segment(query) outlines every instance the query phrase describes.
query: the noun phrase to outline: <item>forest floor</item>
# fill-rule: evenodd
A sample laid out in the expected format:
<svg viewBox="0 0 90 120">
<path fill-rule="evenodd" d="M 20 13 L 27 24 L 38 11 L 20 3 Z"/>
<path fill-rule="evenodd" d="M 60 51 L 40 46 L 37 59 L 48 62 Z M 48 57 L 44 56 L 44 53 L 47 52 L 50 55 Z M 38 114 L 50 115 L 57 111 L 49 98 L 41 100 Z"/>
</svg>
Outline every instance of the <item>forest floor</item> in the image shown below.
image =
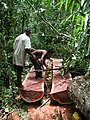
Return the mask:
<svg viewBox="0 0 90 120">
<path fill-rule="evenodd" d="M 37 104 L 37 103 L 29 105 L 28 108 L 28 114 L 30 114 L 30 116 L 28 120 L 72 120 L 72 116 L 75 111 L 75 109 L 74 105 L 65 105 L 63 106 L 57 103 L 52 103 L 50 99 L 49 99 L 47 103 L 40 107 L 41 106 Z"/>
<path fill-rule="evenodd" d="M 15 104 L 19 102 L 18 101 L 22 102 L 23 101 L 23 102 L 22 106 L 17 107 L 16 110 L 17 111 L 14 111 L 9 114 L 8 113 L 8 117 L 4 119 L 1 120 L 86 120 L 86 118 L 79 112 L 81 111 L 78 111 L 73 103 L 71 104 L 66 105 L 62 105 L 55 101 L 51 99 L 49 95 L 47 93 L 47 89 L 42 99 L 36 102 L 30 103 L 28 103 L 24 101 L 22 100 L 23 99 L 17 100 Z M 20 114 L 20 112 L 22 112 L 20 108 L 24 107 L 25 105 L 27 109 L 22 113 L 24 114 Z M 73 115 L 76 113 L 77 113 L 74 118 Z"/>
<path fill-rule="evenodd" d="M 26 103 L 25 101 L 23 105 L 27 106 L 27 109 L 26 110 L 22 116 L 17 115 L 17 111 L 12 112 L 8 117 L 8 119 L 2 119 L 5 120 L 87 120 L 81 115 L 82 114 L 78 112 L 77 109 L 76 109 L 74 104 L 64 105 L 60 105 L 60 104 L 56 102 L 51 100 L 51 99 L 46 97 L 45 95 L 42 99 L 42 100 L 32 103 Z M 74 113 L 76 112 L 78 113 L 80 118 L 78 118 L 78 117 L 77 115 L 75 119 L 72 118 Z M 19 101 L 23 101 L 22 99 Z"/>
</svg>

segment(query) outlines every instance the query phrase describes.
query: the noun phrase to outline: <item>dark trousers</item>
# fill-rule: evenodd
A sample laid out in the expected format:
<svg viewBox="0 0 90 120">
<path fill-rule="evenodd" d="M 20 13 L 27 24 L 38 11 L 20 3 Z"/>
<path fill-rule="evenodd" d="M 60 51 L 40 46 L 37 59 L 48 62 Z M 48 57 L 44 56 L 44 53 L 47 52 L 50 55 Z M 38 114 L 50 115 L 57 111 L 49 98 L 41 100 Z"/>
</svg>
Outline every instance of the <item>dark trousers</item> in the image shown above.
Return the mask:
<svg viewBox="0 0 90 120">
<path fill-rule="evenodd" d="M 14 65 L 15 70 L 17 74 L 18 87 L 20 88 L 22 86 L 21 77 L 23 70 L 23 66 Z"/>
<path fill-rule="evenodd" d="M 36 77 L 42 77 L 42 67 L 40 61 L 37 59 L 35 58 L 34 60 L 30 55 L 30 59 L 32 63 L 33 64 L 36 71 Z"/>
</svg>

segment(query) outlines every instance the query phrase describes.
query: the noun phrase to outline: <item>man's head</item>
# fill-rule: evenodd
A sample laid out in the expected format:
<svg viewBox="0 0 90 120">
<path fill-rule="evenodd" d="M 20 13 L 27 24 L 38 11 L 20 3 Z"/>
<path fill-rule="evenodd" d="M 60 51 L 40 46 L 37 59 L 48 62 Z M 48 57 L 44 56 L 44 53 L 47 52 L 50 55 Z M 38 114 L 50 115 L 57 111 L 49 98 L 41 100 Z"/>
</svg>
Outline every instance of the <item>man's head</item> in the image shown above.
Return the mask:
<svg viewBox="0 0 90 120">
<path fill-rule="evenodd" d="M 49 59 L 54 52 L 52 49 L 48 49 L 47 52 L 47 58 Z"/>
<path fill-rule="evenodd" d="M 24 31 L 28 37 L 30 35 L 31 31 L 30 29 L 26 27 L 25 29 L 24 27 Z"/>
</svg>

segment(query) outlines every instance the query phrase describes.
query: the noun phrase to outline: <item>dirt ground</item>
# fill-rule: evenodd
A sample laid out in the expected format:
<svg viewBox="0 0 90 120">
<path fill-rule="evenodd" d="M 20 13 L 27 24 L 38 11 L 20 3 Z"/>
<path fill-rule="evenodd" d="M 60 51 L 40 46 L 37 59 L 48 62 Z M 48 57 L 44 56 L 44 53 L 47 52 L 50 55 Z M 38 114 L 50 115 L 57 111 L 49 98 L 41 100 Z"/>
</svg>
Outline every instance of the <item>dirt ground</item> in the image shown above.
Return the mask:
<svg viewBox="0 0 90 120">
<path fill-rule="evenodd" d="M 67 105 L 61 106 L 60 104 L 56 103 L 53 104 L 53 102 L 52 104 L 50 99 L 47 103 L 40 107 L 41 106 L 37 104 L 37 102 L 28 106 L 28 110 L 27 113 L 31 116 L 27 119 L 30 120 L 72 120 L 72 116 L 75 111 L 75 109 L 74 105 Z"/>
<path fill-rule="evenodd" d="M 76 112 L 77 112 L 77 110 L 74 105 L 75 104 L 65 105 L 60 105 L 60 104 L 56 102 L 51 100 L 50 98 L 45 98 L 45 96 L 42 100 L 41 102 L 41 100 L 34 103 L 25 103 L 25 104 L 27 107 L 28 108 L 26 112 L 24 113 L 29 116 L 25 118 L 22 117 L 22 118 L 18 116 L 16 112 L 14 112 L 13 111 L 12 116 L 11 118 L 13 119 L 6 119 L 9 120 L 87 120 L 80 115 L 82 114 L 79 114 L 79 115 L 81 119 L 72 119 L 73 114 Z"/>
</svg>

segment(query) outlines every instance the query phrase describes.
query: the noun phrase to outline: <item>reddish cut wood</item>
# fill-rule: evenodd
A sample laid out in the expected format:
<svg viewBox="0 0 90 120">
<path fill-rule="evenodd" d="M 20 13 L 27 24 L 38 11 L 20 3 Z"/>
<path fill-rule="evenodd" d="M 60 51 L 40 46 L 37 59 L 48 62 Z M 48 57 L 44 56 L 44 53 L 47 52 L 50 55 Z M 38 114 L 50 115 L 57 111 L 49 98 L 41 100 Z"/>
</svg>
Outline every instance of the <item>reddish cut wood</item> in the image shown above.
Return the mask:
<svg viewBox="0 0 90 120">
<path fill-rule="evenodd" d="M 27 102 L 32 103 L 30 102 L 35 102 L 41 99 L 44 95 L 44 88 L 45 76 L 45 72 L 43 72 L 43 78 L 41 78 L 35 79 L 35 72 L 28 72 L 28 74 L 27 74 L 25 79 L 23 83 L 24 89 L 19 91 L 20 94 L 22 98 L 23 99 Z M 67 92 L 67 88 L 70 83 L 72 79 L 71 74 L 69 73 L 63 76 L 61 75 L 59 70 L 53 70 L 53 74 L 52 87 L 50 94 L 50 95 L 52 98 L 53 99 L 56 101 L 57 101 L 61 104 L 69 104 L 73 102 L 71 101 Z M 62 63 L 61 65 L 61 59 L 52 58 L 53 62 L 53 68 L 61 67 Z M 31 71 L 35 70 L 32 67 Z"/>
<path fill-rule="evenodd" d="M 27 102 L 32 103 L 30 102 L 35 102 L 39 100 L 43 97 L 44 93 L 44 86 L 45 76 L 43 72 L 43 78 L 41 78 L 35 79 L 35 72 L 32 73 L 28 72 L 28 74 L 27 74 L 25 79 L 23 83 L 24 89 L 19 91 L 19 93 L 23 100 L 25 100 Z M 32 67 L 31 71 L 33 69 Z"/>
<path fill-rule="evenodd" d="M 61 75 L 59 70 L 55 70 L 57 71 L 53 71 L 53 74 L 52 87 L 50 94 L 51 98 L 56 101 L 57 101 L 61 104 L 71 104 L 72 102 L 70 99 L 69 95 L 67 91 L 67 88 L 71 81 L 72 81 L 72 77 L 70 73 L 68 73 L 63 76 Z M 54 67 L 58 65 L 56 64 L 60 65 L 58 63 L 60 62 L 58 60 L 54 60 L 53 64 L 54 62 L 54 66 L 52 67 L 56 68 Z"/>
</svg>

